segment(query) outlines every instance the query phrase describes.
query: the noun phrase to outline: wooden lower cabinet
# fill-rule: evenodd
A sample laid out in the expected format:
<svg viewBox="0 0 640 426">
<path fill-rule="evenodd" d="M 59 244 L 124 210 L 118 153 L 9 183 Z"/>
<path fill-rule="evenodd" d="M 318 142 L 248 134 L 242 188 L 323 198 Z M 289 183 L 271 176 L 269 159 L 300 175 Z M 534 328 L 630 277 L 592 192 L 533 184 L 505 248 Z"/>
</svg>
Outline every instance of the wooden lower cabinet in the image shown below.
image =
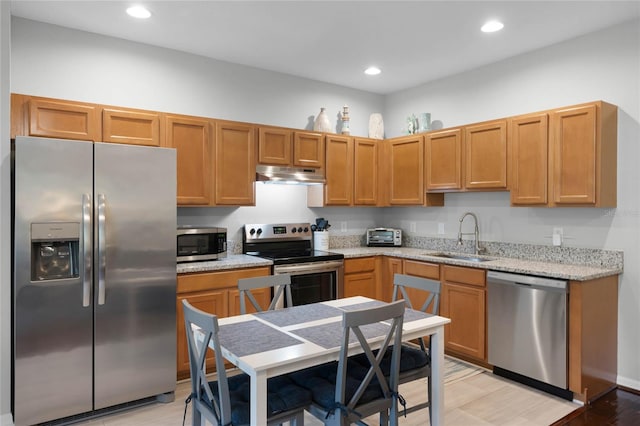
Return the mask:
<svg viewBox="0 0 640 426">
<path fill-rule="evenodd" d="M 362 296 L 369 297 L 374 299 L 379 298 L 379 291 L 377 283 L 376 264 L 376 257 L 363 257 L 365 258 L 345 259 L 344 268 L 343 297 Z"/>
<path fill-rule="evenodd" d="M 239 292 L 237 288 L 237 279 L 270 275 L 270 267 L 252 268 L 178 275 L 177 282 L 177 366 L 177 379 L 181 380 L 190 377 L 187 341 L 182 304 L 182 300 L 186 300 L 196 308 L 214 314 L 219 317 L 224 317 L 240 314 L 239 301 Z M 256 290 L 252 292 L 264 310 L 270 304 L 271 292 L 270 288 Z M 209 351 L 207 358 L 207 372 L 215 372 L 215 364 L 212 351 Z"/>
<path fill-rule="evenodd" d="M 451 323 L 445 326 L 445 351 L 486 363 L 486 272 L 480 269 L 443 265 L 441 273 L 442 292 L 441 296 L 440 315 L 451 319 Z"/>
</svg>

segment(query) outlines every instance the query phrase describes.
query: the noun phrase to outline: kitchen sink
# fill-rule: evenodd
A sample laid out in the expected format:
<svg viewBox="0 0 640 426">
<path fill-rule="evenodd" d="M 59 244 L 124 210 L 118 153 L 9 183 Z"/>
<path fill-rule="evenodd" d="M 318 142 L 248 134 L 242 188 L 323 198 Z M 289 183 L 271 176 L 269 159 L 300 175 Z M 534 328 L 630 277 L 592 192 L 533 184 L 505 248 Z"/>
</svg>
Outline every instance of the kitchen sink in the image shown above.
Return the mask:
<svg viewBox="0 0 640 426">
<path fill-rule="evenodd" d="M 439 252 L 434 253 L 424 253 L 424 255 L 429 256 L 458 260 L 474 262 L 484 262 L 494 260 L 494 259 L 483 257 L 467 254 L 445 253 Z"/>
</svg>

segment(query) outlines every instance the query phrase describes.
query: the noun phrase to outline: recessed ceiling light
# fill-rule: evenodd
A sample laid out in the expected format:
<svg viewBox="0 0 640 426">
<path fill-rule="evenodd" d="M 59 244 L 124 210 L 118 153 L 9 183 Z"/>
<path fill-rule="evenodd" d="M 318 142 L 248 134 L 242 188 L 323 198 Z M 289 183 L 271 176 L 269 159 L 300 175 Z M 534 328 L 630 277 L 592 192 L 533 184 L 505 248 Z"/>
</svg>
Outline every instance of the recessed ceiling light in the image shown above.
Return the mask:
<svg viewBox="0 0 640 426">
<path fill-rule="evenodd" d="M 145 8 L 142 6 L 131 6 L 133 7 L 129 7 L 126 11 L 130 16 L 141 19 L 146 19 L 150 17 L 151 15 L 150 11 Z"/>
<path fill-rule="evenodd" d="M 491 32 L 495 32 L 501 30 L 504 26 L 505 25 L 501 22 L 493 20 L 494 21 L 489 21 L 482 26 L 481 29 L 482 32 L 487 32 L 487 33 Z"/>
<path fill-rule="evenodd" d="M 377 75 L 381 73 L 381 71 L 378 67 L 372 66 L 363 71 L 368 75 Z"/>
</svg>

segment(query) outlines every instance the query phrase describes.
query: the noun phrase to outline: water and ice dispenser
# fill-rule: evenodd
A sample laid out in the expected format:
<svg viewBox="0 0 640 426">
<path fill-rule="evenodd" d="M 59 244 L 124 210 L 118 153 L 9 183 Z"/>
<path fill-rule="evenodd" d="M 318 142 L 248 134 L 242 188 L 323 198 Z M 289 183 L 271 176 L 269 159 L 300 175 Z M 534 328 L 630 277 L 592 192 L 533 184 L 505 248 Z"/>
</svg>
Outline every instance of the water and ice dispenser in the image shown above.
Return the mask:
<svg viewBox="0 0 640 426">
<path fill-rule="evenodd" d="M 56 223 L 31 223 L 31 281 L 38 281 L 77 278 L 79 274 L 79 251 L 80 223 L 61 222 Z"/>
</svg>

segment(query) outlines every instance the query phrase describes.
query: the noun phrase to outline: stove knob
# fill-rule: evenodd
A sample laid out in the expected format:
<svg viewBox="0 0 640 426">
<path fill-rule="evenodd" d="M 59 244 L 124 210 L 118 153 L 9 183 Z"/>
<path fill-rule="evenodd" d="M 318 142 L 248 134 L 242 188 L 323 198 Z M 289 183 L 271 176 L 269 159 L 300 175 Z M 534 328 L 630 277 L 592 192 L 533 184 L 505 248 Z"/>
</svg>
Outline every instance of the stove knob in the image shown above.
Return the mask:
<svg viewBox="0 0 640 426">
<path fill-rule="evenodd" d="M 249 232 L 251 234 L 249 235 L 254 235 L 256 231 L 255 230 L 254 228 L 251 228 Z"/>
<path fill-rule="evenodd" d="M 294 226 L 291 230 L 292 233 L 296 233 L 297 231 L 297 230 Z"/>
<path fill-rule="evenodd" d="M 304 233 L 308 233 L 309 229 L 308 227 L 304 227 Z"/>
<path fill-rule="evenodd" d="M 263 232 L 261 228 L 258 228 L 257 231 L 257 235 L 259 236 Z"/>
<path fill-rule="evenodd" d="M 298 230 L 299 233 L 302 233 L 303 231 L 302 227 L 299 227 Z"/>
</svg>

